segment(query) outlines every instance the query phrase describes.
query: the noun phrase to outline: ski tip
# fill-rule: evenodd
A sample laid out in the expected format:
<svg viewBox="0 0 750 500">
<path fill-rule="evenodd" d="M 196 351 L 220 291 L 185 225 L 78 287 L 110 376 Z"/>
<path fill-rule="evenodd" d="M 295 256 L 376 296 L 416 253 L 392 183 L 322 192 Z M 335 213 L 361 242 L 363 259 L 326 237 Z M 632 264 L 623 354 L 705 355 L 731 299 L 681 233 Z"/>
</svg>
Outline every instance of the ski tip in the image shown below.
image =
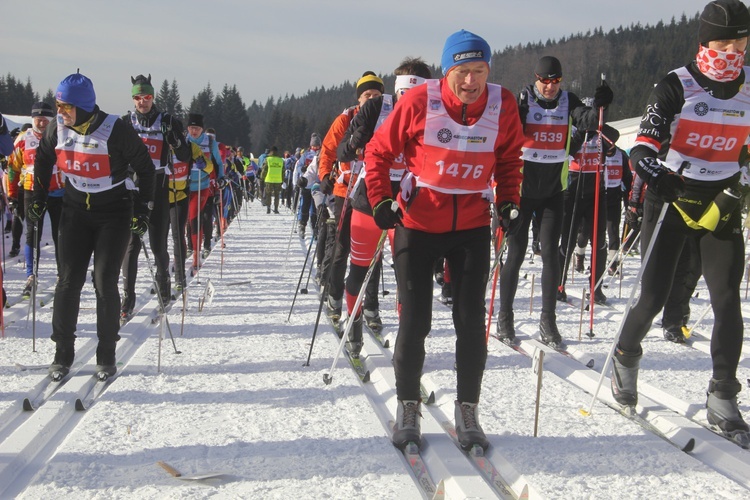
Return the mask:
<svg viewBox="0 0 750 500">
<path fill-rule="evenodd" d="M 425 404 L 430 405 L 434 404 L 436 399 L 434 391 L 430 391 L 430 392 L 425 403 Z"/>
<path fill-rule="evenodd" d="M 529 488 L 528 484 L 525 484 L 519 496 L 519 500 L 528 500 L 529 498 Z"/>
<path fill-rule="evenodd" d="M 686 444 L 682 447 L 682 451 L 686 453 L 689 453 L 693 451 L 696 443 L 694 438 L 690 438 Z"/>
<path fill-rule="evenodd" d="M 25 398 L 22 403 L 23 409 L 25 411 L 34 411 L 34 408 L 29 398 Z"/>
<path fill-rule="evenodd" d="M 86 411 L 87 409 L 83 402 L 80 398 L 77 398 L 75 402 L 75 407 L 76 411 Z"/>
</svg>

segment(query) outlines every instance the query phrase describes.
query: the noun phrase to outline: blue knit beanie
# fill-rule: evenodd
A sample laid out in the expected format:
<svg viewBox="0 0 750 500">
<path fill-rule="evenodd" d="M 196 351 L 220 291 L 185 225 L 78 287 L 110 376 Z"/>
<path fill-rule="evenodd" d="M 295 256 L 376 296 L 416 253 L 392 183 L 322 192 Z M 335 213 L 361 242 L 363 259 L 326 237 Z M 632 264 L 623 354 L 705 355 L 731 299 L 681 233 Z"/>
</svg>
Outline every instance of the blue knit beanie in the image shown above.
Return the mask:
<svg viewBox="0 0 750 500">
<path fill-rule="evenodd" d="M 445 43 L 441 60 L 442 71 L 444 76 L 454 66 L 468 62 L 474 62 L 481 61 L 486 62 L 489 66 L 491 58 L 491 52 L 489 44 L 481 37 L 465 30 L 461 30 L 449 36 Z"/>
<path fill-rule="evenodd" d="M 56 100 L 74 105 L 89 113 L 93 112 L 96 104 L 96 97 L 93 84 L 89 78 L 79 73 L 75 73 L 68 76 L 58 85 L 55 96 Z"/>
</svg>

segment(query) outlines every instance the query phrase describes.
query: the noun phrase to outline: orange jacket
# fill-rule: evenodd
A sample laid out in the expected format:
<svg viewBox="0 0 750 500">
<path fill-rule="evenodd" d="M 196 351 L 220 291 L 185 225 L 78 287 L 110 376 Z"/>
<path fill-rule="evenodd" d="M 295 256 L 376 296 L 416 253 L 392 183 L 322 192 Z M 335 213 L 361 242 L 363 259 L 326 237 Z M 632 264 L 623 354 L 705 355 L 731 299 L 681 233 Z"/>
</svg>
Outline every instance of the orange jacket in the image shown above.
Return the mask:
<svg viewBox="0 0 750 500">
<path fill-rule="evenodd" d="M 340 115 L 336 117 L 323 140 L 319 156 L 318 171 L 318 175 L 321 180 L 330 175 L 337 158 L 337 149 L 339 144 L 344 137 L 353 117 L 359 112 L 359 105 L 347 108 Z M 346 196 L 349 183 L 357 179 L 350 179 L 350 175 L 346 175 L 343 182 L 338 182 L 339 172 L 334 173 L 337 177 L 333 192 L 335 196 L 342 197 Z M 348 170 L 347 166 L 344 170 Z"/>
</svg>

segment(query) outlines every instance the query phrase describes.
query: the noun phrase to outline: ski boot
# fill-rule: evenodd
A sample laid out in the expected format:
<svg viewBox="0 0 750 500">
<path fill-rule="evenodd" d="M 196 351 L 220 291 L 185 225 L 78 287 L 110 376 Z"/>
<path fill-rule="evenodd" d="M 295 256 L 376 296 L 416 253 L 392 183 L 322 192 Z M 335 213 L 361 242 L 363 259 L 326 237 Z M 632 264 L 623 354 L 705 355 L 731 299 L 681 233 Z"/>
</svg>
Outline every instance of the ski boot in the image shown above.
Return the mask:
<svg viewBox="0 0 750 500">
<path fill-rule="evenodd" d="M 299 224 L 298 229 L 298 234 L 301 239 L 304 239 L 305 237 L 306 225 L 304 224 Z"/>
<path fill-rule="evenodd" d="M 12 258 L 18 256 L 20 252 L 20 248 L 18 247 L 13 246 L 10 251 L 9 250 L 8 256 Z"/>
<path fill-rule="evenodd" d="M 444 305 L 451 306 L 453 303 L 451 282 L 446 282 L 442 285 L 441 292 L 440 300 Z"/>
<path fill-rule="evenodd" d="M 540 321 L 539 325 L 541 338 L 542 342 L 555 349 L 559 349 L 564 345 L 556 323 L 556 318 L 554 313 L 549 313 L 543 311 L 540 316 Z"/>
<path fill-rule="evenodd" d="M 602 305 L 606 305 L 607 303 L 607 298 L 603 293 L 601 289 L 602 288 L 597 288 L 594 293 L 594 303 L 597 304 Z"/>
<path fill-rule="evenodd" d="M 741 385 L 737 379 L 718 380 L 711 379 L 707 393 L 707 399 L 706 406 L 708 423 L 718 428 L 725 436 L 734 441 L 744 448 L 750 448 L 750 427 L 744 420 L 739 410 L 737 402 L 737 395 L 741 389 Z"/>
<path fill-rule="evenodd" d="M 614 399 L 620 404 L 624 406 L 634 407 L 637 403 L 638 396 L 637 387 L 637 382 L 640 360 L 642 356 L 642 351 L 640 348 L 638 353 L 632 353 L 624 351 L 618 346 L 613 357 L 613 366 L 611 378 L 611 389 Z"/>
<path fill-rule="evenodd" d="M 682 330 L 682 326 L 678 325 L 673 325 L 663 329 L 663 333 L 665 340 L 679 344 L 685 344 L 686 340 Z"/>
<path fill-rule="evenodd" d="M 541 255 L 541 248 L 540 243 L 538 239 L 532 241 L 532 250 L 534 255 L 537 256 Z"/>
<path fill-rule="evenodd" d="M 398 400 L 396 420 L 393 427 L 392 443 L 402 451 L 410 442 L 420 446 L 421 442 L 421 430 L 420 419 L 421 417 L 419 400 Z"/>
<path fill-rule="evenodd" d="M 561 302 L 567 302 L 567 295 L 564 286 L 559 286 L 561 287 L 558 287 L 556 299 Z"/>
<path fill-rule="evenodd" d="M 73 346 L 64 345 L 57 343 L 54 360 L 48 369 L 48 376 L 54 381 L 61 381 L 69 372 L 73 362 L 75 354 Z"/>
<path fill-rule="evenodd" d="M 120 317 L 120 322 L 121 326 L 128 322 L 132 318 L 135 304 L 135 295 L 129 293 L 125 290 L 121 306 Z"/>
<path fill-rule="evenodd" d="M 585 255 L 574 252 L 575 259 L 575 263 L 574 270 L 578 273 L 584 273 L 585 271 L 584 263 L 585 261 Z"/>
<path fill-rule="evenodd" d="M 95 370 L 95 374 L 98 380 L 103 381 L 115 374 L 117 370 L 116 366 L 115 347 L 114 345 L 103 345 L 100 343 L 97 347 L 96 355 L 97 363 Z"/>
<path fill-rule="evenodd" d="M 204 259 L 208 258 L 209 254 L 210 254 L 211 250 L 210 248 L 204 248 L 201 254 L 202 258 Z"/>
<path fill-rule="evenodd" d="M 485 451 L 489 446 L 486 436 L 479 423 L 478 419 L 476 403 L 462 403 L 455 400 L 455 408 L 456 432 L 457 438 L 462 449 L 468 452 L 473 446 L 478 445 Z"/>
<path fill-rule="evenodd" d="M 352 358 L 359 358 L 363 345 L 363 330 L 362 332 L 363 322 L 362 315 L 358 315 L 352 319 L 353 323 L 349 333 L 346 345 L 347 350 Z"/>
<path fill-rule="evenodd" d="M 620 276 L 620 271 L 619 267 L 620 265 L 619 261 L 615 260 L 616 261 L 612 261 L 611 265 L 609 266 L 608 271 L 609 276 Z"/>
<path fill-rule="evenodd" d="M 328 294 L 326 301 L 326 313 L 329 318 L 336 328 L 338 329 L 338 325 L 341 315 L 342 299 L 335 299 Z"/>
<path fill-rule="evenodd" d="M 381 318 L 377 309 L 371 310 L 367 309 L 363 309 L 364 319 L 369 329 L 376 333 L 380 333 L 383 327 Z"/>
<path fill-rule="evenodd" d="M 496 331 L 497 338 L 504 343 L 511 343 L 515 340 L 514 319 L 514 315 L 512 311 L 507 312 L 501 311 L 498 313 L 498 317 Z"/>
<path fill-rule="evenodd" d="M 33 290 L 34 284 L 35 279 L 33 275 L 32 275 L 28 277 L 22 293 L 22 298 L 25 299 L 29 299 L 31 296 Z"/>
</svg>

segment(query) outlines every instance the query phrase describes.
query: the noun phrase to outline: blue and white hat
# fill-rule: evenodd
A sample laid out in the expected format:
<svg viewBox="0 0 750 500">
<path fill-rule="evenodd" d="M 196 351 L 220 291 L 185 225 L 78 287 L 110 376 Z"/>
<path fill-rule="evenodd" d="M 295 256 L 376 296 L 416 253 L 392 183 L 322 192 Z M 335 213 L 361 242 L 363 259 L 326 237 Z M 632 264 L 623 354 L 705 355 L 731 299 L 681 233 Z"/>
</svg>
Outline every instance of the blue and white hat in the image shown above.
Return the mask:
<svg viewBox="0 0 750 500">
<path fill-rule="evenodd" d="M 483 61 L 489 65 L 491 58 L 491 50 L 489 45 L 482 37 L 465 30 L 461 30 L 448 37 L 445 43 L 441 59 L 441 63 L 443 75 L 447 75 L 450 69 L 454 66 L 469 62 Z"/>
</svg>

